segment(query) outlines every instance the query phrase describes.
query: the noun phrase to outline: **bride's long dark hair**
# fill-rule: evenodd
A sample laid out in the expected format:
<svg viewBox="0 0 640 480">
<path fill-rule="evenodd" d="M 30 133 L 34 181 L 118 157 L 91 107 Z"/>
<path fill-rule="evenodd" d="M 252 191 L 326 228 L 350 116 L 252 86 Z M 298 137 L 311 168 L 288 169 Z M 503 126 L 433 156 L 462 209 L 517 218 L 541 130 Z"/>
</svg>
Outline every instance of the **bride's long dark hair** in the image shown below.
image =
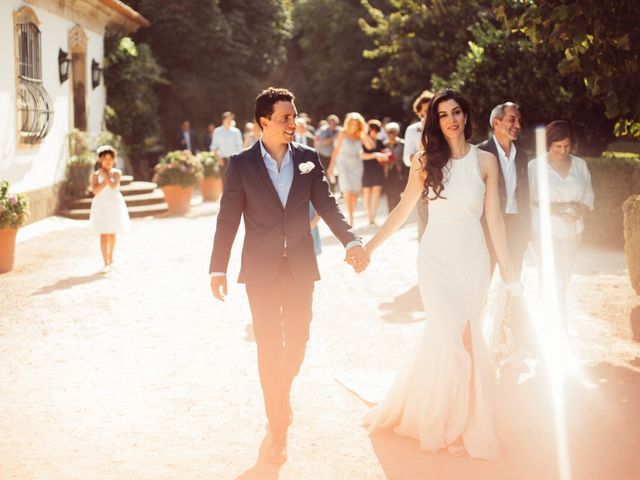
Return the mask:
<svg viewBox="0 0 640 480">
<path fill-rule="evenodd" d="M 421 140 L 423 148 L 421 160 L 426 177 L 423 193 L 423 197 L 432 200 L 445 197 L 441 195 L 444 189 L 444 181 L 445 175 L 451 155 L 451 149 L 441 130 L 438 114 L 438 107 L 441 102 L 453 99 L 461 108 L 466 117 L 466 123 L 464 127 L 465 140 L 469 140 L 472 132 L 470 108 L 468 102 L 455 90 L 448 88 L 436 92 L 429 105 Z M 432 193 L 432 198 L 428 195 Z"/>
</svg>

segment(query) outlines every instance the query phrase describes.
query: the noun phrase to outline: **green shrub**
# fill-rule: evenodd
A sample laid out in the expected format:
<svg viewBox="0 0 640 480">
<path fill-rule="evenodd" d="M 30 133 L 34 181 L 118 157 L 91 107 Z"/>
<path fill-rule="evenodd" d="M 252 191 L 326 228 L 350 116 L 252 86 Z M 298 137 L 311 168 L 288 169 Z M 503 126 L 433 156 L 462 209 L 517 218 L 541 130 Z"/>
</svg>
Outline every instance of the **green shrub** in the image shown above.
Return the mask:
<svg viewBox="0 0 640 480">
<path fill-rule="evenodd" d="M 0 228 L 19 228 L 26 220 L 29 214 L 29 198 L 24 194 L 14 194 L 9 191 L 9 182 L 4 179 L 0 179 Z"/>
<path fill-rule="evenodd" d="M 627 260 L 631 284 L 636 293 L 640 295 L 640 195 L 632 195 L 623 204 L 624 218 L 625 253 Z"/>
<path fill-rule="evenodd" d="M 640 194 L 640 160 L 633 158 L 586 158 L 591 175 L 595 198 L 595 210 L 586 216 L 585 223 L 584 241 L 590 244 L 610 247 L 621 248 L 624 244 L 623 214 L 622 207 L 623 203 L 629 196 Z"/>
<path fill-rule="evenodd" d="M 214 177 L 218 178 L 221 177 L 222 169 L 219 156 L 215 152 L 207 151 L 202 152 L 198 153 L 197 157 L 203 165 L 204 172 L 203 170 L 204 177 Z"/>
<path fill-rule="evenodd" d="M 203 164 L 188 150 L 178 150 L 167 153 L 155 167 L 155 172 L 153 180 L 159 187 L 170 185 L 179 185 L 185 187 L 193 186 L 199 182 L 203 177 Z"/>
</svg>

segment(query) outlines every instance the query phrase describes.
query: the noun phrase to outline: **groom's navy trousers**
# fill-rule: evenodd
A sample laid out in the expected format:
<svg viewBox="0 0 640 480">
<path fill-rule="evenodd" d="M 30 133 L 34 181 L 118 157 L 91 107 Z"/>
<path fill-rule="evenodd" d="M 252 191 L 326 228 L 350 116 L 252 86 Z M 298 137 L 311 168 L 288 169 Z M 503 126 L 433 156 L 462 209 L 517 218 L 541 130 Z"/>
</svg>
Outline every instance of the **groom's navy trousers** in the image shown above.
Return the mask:
<svg viewBox="0 0 640 480">
<path fill-rule="evenodd" d="M 256 340 L 260 380 L 263 391 L 265 408 L 273 435 L 284 434 L 288 426 L 291 407 L 289 403 L 291 386 L 294 378 L 298 373 L 304 357 L 306 345 L 309 338 L 309 329 L 312 316 L 312 296 L 315 283 L 296 281 L 292 276 L 287 258 L 282 257 L 277 278 L 274 282 L 266 284 L 247 284 L 246 288 L 252 314 L 254 335 Z"/>
<path fill-rule="evenodd" d="M 312 313 L 312 297 L 315 281 L 320 279 L 309 221 L 309 203 L 345 246 L 356 239 L 331 193 L 316 151 L 305 146 L 291 143 L 291 151 L 294 173 L 288 197 L 283 204 L 270 178 L 262 156 L 260 142 L 230 159 L 219 211 L 209 272 L 226 272 L 233 243 L 242 218 L 245 228 L 239 283 L 245 283 L 251 309 L 258 354 L 258 363 L 267 416 L 273 434 L 285 434 L 289 421 L 290 407 L 289 400 L 292 381 L 298 372 L 304 356 Z"/>
</svg>

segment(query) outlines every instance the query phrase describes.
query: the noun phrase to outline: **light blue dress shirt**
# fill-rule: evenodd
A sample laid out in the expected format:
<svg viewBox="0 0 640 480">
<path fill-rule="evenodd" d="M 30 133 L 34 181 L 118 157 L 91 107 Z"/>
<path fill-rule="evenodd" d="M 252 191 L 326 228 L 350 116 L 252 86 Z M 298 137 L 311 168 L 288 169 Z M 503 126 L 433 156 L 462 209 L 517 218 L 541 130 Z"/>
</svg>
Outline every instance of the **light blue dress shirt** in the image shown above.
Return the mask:
<svg viewBox="0 0 640 480">
<path fill-rule="evenodd" d="M 271 156 L 264 147 L 261 139 L 259 141 L 262 157 L 272 183 L 277 193 L 283 207 L 285 207 L 288 196 L 293 182 L 294 168 L 292 159 L 291 146 L 288 146 L 279 171 L 278 168 L 277 161 L 271 157 Z"/>
</svg>

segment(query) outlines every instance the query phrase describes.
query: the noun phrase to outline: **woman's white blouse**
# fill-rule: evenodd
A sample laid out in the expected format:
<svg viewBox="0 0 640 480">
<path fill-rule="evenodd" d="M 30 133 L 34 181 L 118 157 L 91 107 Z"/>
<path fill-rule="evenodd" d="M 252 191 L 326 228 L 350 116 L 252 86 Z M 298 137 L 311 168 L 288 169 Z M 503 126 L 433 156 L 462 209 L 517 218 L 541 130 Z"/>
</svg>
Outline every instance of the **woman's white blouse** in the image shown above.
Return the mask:
<svg viewBox="0 0 640 480">
<path fill-rule="evenodd" d="M 586 162 L 581 158 L 571 155 L 571 165 L 566 179 L 549 166 L 546 158 L 531 160 L 528 165 L 528 173 L 530 192 L 532 228 L 534 232 L 539 232 L 539 212 L 534 202 L 538 202 L 538 180 L 537 161 L 543 161 L 549 184 L 549 198 L 551 202 L 577 202 L 587 205 L 591 211 L 594 207 L 594 194 L 591 182 L 591 177 Z M 573 223 L 565 221 L 561 216 L 551 215 L 551 226 L 552 236 L 556 238 L 565 238 L 582 234 L 584 227 L 584 222 L 582 218 Z"/>
</svg>

